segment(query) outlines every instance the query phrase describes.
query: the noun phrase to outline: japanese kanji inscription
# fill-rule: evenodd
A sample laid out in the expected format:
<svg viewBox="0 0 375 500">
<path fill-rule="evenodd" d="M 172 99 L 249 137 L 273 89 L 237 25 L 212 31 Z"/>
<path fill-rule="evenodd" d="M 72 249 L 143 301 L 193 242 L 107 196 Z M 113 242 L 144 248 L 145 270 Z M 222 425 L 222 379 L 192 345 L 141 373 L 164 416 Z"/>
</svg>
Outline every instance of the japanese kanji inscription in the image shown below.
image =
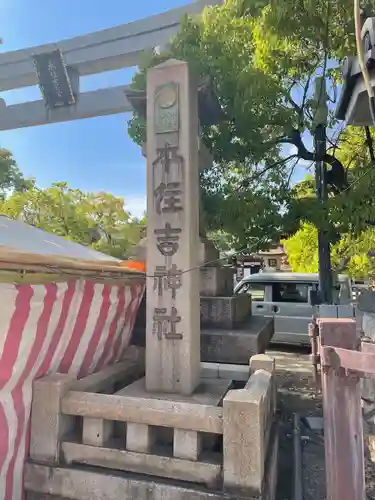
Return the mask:
<svg viewBox="0 0 375 500">
<path fill-rule="evenodd" d="M 177 268 L 176 264 L 173 264 L 170 269 L 167 269 L 167 266 L 156 266 L 154 277 L 154 291 L 156 291 L 159 296 L 163 296 L 163 291 L 168 290 L 172 290 L 172 299 L 176 299 L 176 291 L 181 288 L 182 284 L 182 274 L 181 270 Z"/>
<path fill-rule="evenodd" d="M 154 312 L 153 321 L 153 333 L 157 335 L 158 340 L 162 340 L 163 336 L 167 339 L 174 340 L 183 340 L 183 333 L 176 333 L 176 325 L 181 322 L 181 318 L 178 314 L 177 309 L 172 305 L 171 314 L 167 314 L 167 308 L 155 308 Z"/>
</svg>

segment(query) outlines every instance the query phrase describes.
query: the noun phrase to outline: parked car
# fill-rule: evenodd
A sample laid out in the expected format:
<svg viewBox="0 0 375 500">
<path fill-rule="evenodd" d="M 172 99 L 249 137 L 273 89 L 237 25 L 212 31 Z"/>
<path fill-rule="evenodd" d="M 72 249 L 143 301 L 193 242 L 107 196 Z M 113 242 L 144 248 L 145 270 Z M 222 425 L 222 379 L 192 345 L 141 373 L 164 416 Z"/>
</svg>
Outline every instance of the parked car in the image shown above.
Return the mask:
<svg viewBox="0 0 375 500">
<path fill-rule="evenodd" d="M 316 308 L 312 302 L 312 298 L 319 288 L 319 274 L 303 274 L 288 272 L 264 272 L 258 274 L 246 276 L 234 289 L 235 295 L 247 293 L 252 296 L 252 314 L 274 318 L 274 326 L 275 332 L 272 341 L 278 343 L 284 343 L 301 345 L 309 344 L 308 326 L 314 313 L 316 313 Z M 334 288 L 333 292 L 335 304 L 350 304 L 352 300 L 351 281 L 347 275 L 339 275 L 334 280 Z"/>
</svg>

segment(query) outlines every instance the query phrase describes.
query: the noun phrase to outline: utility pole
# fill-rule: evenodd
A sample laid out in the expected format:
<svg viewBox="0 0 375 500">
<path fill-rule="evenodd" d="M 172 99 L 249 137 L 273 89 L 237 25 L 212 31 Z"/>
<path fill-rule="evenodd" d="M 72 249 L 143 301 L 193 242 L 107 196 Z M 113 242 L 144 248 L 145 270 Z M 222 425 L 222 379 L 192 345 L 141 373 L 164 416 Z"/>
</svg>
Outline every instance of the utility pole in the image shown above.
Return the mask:
<svg viewBox="0 0 375 500">
<path fill-rule="evenodd" d="M 326 85 L 324 76 L 315 78 L 315 94 L 316 110 L 314 118 L 314 138 L 316 159 L 315 166 L 316 192 L 317 198 L 322 207 L 325 205 L 328 199 L 327 180 L 327 171 L 325 163 L 323 159 L 326 152 L 326 132 L 328 113 Z M 319 267 L 319 279 L 320 301 L 325 304 L 332 304 L 333 300 L 332 288 L 333 286 L 332 279 L 329 236 L 327 230 L 327 216 L 325 211 L 324 218 L 318 228 L 318 245 Z"/>
</svg>

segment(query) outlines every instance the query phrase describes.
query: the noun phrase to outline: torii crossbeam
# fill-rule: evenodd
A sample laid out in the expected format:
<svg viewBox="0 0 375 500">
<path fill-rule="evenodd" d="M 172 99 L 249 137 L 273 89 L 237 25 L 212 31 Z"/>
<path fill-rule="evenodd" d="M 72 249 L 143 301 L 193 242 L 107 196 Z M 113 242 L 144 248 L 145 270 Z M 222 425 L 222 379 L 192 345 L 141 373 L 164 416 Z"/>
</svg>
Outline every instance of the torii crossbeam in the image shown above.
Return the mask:
<svg viewBox="0 0 375 500">
<path fill-rule="evenodd" d="M 82 93 L 79 92 L 79 77 L 138 65 L 141 54 L 146 51 L 165 44 L 178 30 L 183 14 L 195 15 L 200 13 L 206 5 L 221 4 L 220 0 L 199 0 L 184 6 L 134 22 L 84 35 L 50 44 L 0 54 L 0 92 L 39 84 L 44 92 L 44 99 L 7 106 L 4 100 L 0 100 L 0 130 L 7 130 L 106 115 L 127 112 L 133 109 L 124 94 L 128 86 L 124 85 Z M 55 104 L 46 106 L 52 102 Z"/>
</svg>

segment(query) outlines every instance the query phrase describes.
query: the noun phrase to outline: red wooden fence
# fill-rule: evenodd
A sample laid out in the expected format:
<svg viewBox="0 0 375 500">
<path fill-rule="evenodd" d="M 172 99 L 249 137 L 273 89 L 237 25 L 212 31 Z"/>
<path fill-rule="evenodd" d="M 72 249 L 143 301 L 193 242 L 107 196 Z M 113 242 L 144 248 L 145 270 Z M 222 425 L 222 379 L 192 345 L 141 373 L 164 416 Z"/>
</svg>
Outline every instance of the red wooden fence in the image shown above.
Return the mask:
<svg viewBox="0 0 375 500">
<path fill-rule="evenodd" d="M 327 500 L 365 500 L 364 448 L 361 400 L 360 377 L 366 373 L 375 375 L 375 344 L 361 344 L 360 334 L 353 319 L 341 318 L 322 318 L 317 321 L 317 325 L 311 325 L 310 330 L 313 348 L 313 362 L 320 362 L 321 368 L 321 380 L 323 404 L 327 496 Z"/>
</svg>

